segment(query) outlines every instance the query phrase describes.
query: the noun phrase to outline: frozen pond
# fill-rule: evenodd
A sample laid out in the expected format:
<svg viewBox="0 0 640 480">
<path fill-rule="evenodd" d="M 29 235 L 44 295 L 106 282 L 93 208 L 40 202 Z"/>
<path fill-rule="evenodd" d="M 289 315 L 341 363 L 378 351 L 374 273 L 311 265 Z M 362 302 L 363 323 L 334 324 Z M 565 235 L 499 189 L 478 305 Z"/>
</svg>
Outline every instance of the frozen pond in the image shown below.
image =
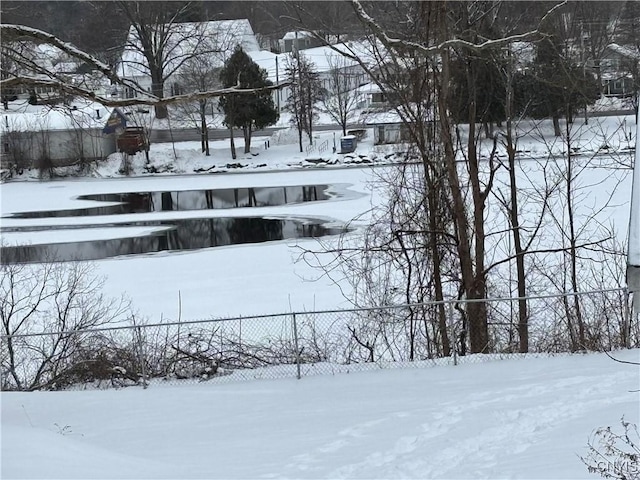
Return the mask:
<svg viewBox="0 0 640 480">
<path fill-rule="evenodd" d="M 331 196 L 327 194 L 328 185 L 304 185 L 300 186 L 214 189 L 200 190 L 111 193 L 80 195 L 76 199 L 109 203 L 109 205 L 93 207 L 17 213 L 10 218 L 43 218 L 77 216 L 91 216 L 121 214 L 203 210 L 291 205 L 306 202 L 329 200 Z"/>
<path fill-rule="evenodd" d="M 19 212 L 2 217 L 11 220 L 10 225 L 2 225 L 3 243 L 1 259 L 3 263 L 22 262 L 92 260 L 132 255 L 202 249 L 221 246 L 268 242 L 299 238 L 313 238 L 342 233 L 344 228 L 321 218 L 268 215 L 187 218 L 188 213 L 182 218 L 177 212 L 192 212 L 198 210 L 219 210 L 272 207 L 330 200 L 341 195 L 328 193 L 330 185 L 297 185 L 299 186 L 230 188 L 198 190 L 102 193 L 80 195 L 75 198 L 80 201 L 90 201 L 92 206 L 69 208 Z M 56 219 L 54 224 L 34 224 L 27 219 Z M 24 227 L 16 223 L 21 219 L 28 222 Z M 82 223 L 73 222 L 74 217 L 82 217 Z M 164 212 L 173 212 L 169 219 Z"/>
</svg>

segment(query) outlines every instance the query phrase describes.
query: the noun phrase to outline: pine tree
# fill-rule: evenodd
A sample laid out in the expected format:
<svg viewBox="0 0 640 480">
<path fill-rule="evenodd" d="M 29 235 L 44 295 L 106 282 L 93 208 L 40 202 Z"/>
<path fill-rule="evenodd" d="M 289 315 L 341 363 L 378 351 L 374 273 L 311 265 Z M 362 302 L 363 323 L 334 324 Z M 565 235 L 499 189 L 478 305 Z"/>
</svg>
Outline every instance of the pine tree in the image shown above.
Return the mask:
<svg viewBox="0 0 640 480">
<path fill-rule="evenodd" d="M 225 115 L 224 123 L 230 130 L 230 136 L 232 159 L 236 159 L 235 145 L 233 135 L 233 128 L 242 128 L 245 144 L 244 153 L 250 153 L 252 129 L 262 129 L 277 122 L 278 114 L 270 90 L 262 93 L 240 94 L 229 94 L 220 98 L 220 105 Z M 237 85 L 241 88 L 259 88 L 271 86 L 272 82 L 267 77 L 267 71 L 261 68 L 238 46 L 229 58 L 220 73 L 220 80 L 225 88 L 232 87 Z"/>
<path fill-rule="evenodd" d="M 556 136 L 560 136 L 559 118 L 564 115 L 571 123 L 577 110 L 593 103 L 599 97 L 599 88 L 595 76 L 571 61 L 562 54 L 562 46 L 557 36 L 553 35 L 538 43 L 535 62 L 531 70 L 516 77 L 516 108 L 519 114 L 527 115 L 536 118 L 552 118 Z"/>
</svg>

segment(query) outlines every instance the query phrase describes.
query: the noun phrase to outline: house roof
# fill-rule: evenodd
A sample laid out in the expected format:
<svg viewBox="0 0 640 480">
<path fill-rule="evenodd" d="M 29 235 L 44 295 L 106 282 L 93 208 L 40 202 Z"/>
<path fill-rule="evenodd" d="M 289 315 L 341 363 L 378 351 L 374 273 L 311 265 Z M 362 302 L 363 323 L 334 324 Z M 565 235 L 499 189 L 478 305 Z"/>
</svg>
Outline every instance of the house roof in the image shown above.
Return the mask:
<svg viewBox="0 0 640 480">
<path fill-rule="evenodd" d="M 69 73 L 74 73 L 78 70 L 79 66 L 77 62 L 70 62 L 65 61 L 54 64 L 52 70 L 56 73 L 60 74 Z"/>
<path fill-rule="evenodd" d="M 371 69 L 377 67 L 384 57 L 386 50 L 375 38 L 374 41 L 366 40 L 342 42 L 331 46 L 325 46 L 312 48 L 300 51 L 300 53 L 308 56 L 312 61 L 318 65 L 318 69 L 325 68 L 330 69 L 329 63 L 331 59 L 342 58 L 354 65 L 359 63 L 343 56 L 340 52 L 357 57 L 361 61 Z M 324 62 L 320 59 L 325 58 Z M 335 49 L 340 51 L 336 53 Z"/>
<path fill-rule="evenodd" d="M 412 121 L 413 119 L 408 118 L 400 111 L 396 109 L 392 109 L 384 112 L 377 112 L 368 114 L 365 120 L 365 125 L 399 124 Z M 429 109 L 424 118 L 425 121 L 433 121 L 433 110 Z"/>
<path fill-rule="evenodd" d="M 351 54 L 355 54 L 364 61 L 374 65 L 375 60 L 366 43 L 353 41 L 353 42 L 340 43 L 330 46 L 324 46 L 311 48 L 298 51 L 299 55 L 303 56 L 314 64 L 315 71 L 319 73 L 329 72 L 337 65 L 341 68 L 357 66 L 360 63 L 343 56 L 340 51 Z M 277 76 L 280 81 L 284 80 L 287 62 L 292 53 L 273 54 L 275 53 L 262 50 L 245 52 L 261 67 L 268 71 L 268 77 L 272 82 L 276 83 L 276 71 L 278 74 Z"/>
<path fill-rule="evenodd" d="M 0 132 L 4 133 L 11 132 L 18 132 L 62 130 L 103 128 L 112 110 L 98 103 L 82 100 L 78 100 L 73 103 L 75 110 L 69 107 L 55 106 L 41 106 L 31 105 L 25 101 L 21 104 L 12 101 L 11 110 L 2 112 L 2 117 L 0 123 Z"/>
<path fill-rule="evenodd" d="M 341 43 L 330 46 L 322 46 L 301 50 L 298 55 L 303 56 L 313 63 L 317 72 L 319 73 L 331 71 L 337 66 L 343 68 L 358 65 L 356 61 L 349 59 L 339 52 L 349 53 L 361 46 L 352 41 L 348 43 Z"/>
<path fill-rule="evenodd" d="M 241 45 L 245 52 L 258 51 L 260 47 L 250 23 L 247 19 L 239 19 L 235 20 L 224 20 L 204 22 L 195 22 L 177 23 L 171 26 L 170 38 L 166 50 L 171 56 L 165 69 L 167 72 L 180 67 L 181 63 L 195 53 L 210 56 L 213 66 L 222 66 L 224 62 L 233 52 L 237 45 Z M 122 56 L 120 68 L 120 74 L 125 77 L 144 76 L 149 75 L 148 64 L 141 51 L 140 40 L 133 24 L 129 30 L 127 41 Z"/>
<path fill-rule="evenodd" d="M 640 61 L 640 53 L 639 51 L 626 46 L 624 46 L 614 43 L 610 43 L 606 48 L 606 49 L 616 53 L 624 57 Z"/>
<path fill-rule="evenodd" d="M 261 50 L 257 51 L 249 51 L 245 53 L 261 68 L 267 71 L 268 79 L 275 84 L 276 80 L 283 81 L 285 74 L 285 68 L 284 59 L 278 61 L 278 65 L 275 60 L 280 56 L 269 51 Z"/>
<path fill-rule="evenodd" d="M 382 91 L 380 87 L 377 83 L 373 82 L 369 82 L 357 88 L 357 92 L 363 94 L 382 93 Z"/>
<path fill-rule="evenodd" d="M 67 65 L 73 63 L 77 69 L 77 62 L 69 62 L 69 56 L 59 48 L 48 44 L 41 44 L 27 40 L 19 40 L 21 41 L 9 42 L 6 43 L 7 51 L 2 54 L 6 53 L 7 61 L 13 60 L 13 51 L 21 57 L 25 58 L 39 66 L 40 68 L 58 73 L 62 72 L 54 67 L 58 65 Z M 20 62 L 14 62 L 7 67 L 15 73 L 19 73 L 33 75 L 32 69 L 20 65 Z"/>
<path fill-rule="evenodd" d="M 283 35 L 282 40 L 291 40 L 297 38 L 313 37 L 312 33 L 308 31 L 289 31 L 291 32 L 286 32 L 284 36 Z"/>
</svg>

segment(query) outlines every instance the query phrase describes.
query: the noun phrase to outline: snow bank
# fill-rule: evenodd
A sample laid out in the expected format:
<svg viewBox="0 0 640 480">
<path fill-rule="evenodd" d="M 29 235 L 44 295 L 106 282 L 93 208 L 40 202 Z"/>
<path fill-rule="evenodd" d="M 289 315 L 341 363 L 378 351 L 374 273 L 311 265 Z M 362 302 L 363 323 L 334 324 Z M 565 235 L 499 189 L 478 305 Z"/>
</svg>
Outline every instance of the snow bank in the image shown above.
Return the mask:
<svg viewBox="0 0 640 480">
<path fill-rule="evenodd" d="M 100 391 L 9 393 L 2 394 L 2 478 L 94 479 L 99 478 L 332 478 L 407 479 L 446 478 L 555 479 L 592 478 L 578 456 L 586 454 L 586 443 L 595 428 L 605 426 L 619 427 L 620 417 L 637 424 L 637 366 L 616 363 L 603 354 L 552 357 L 410 370 L 385 370 L 305 378 L 171 386 Z M 639 349 L 614 354 L 625 361 L 640 361 Z"/>
</svg>

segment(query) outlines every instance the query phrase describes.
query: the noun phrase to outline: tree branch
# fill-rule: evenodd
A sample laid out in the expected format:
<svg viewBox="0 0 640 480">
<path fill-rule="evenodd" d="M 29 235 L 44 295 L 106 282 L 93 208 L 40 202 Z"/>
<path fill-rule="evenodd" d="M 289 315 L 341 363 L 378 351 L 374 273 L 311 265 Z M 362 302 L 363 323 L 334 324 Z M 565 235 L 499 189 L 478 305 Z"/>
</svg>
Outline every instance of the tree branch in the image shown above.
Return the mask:
<svg viewBox="0 0 640 480">
<path fill-rule="evenodd" d="M 157 97 L 145 92 L 145 98 L 115 99 L 105 98 L 92 91 L 66 83 L 60 80 L 51 80 L 28 77 L 15 77 L 0 81 L 0 89 L 6 88 L 19 85 L 52 87 L 67 94 L 79 96 L 96 102 L 106 107 L 122 107 L 140 105 L 147 105 L 152 106 L 173 104 L 196 101 L 211 98 L 219 97 L 231 94 L 252 94 L 275 90 L 279 89 L 290 84 L 290 82 L 282 82 L 277 85 L 268 86 L 257 88 L 242 88 L 238 85 L 228 88 L 198 92 L 161 98 Z"/>
<path fill-rule="evenodd" d="M 427 56 L 439 55 L 443 51 L 452 48 L 461 48 L 479 52 L 487 49 L 500 47 L 507 44 L 517 41 L 525 41 L 544 38 L 544 35 L 538 29 L 521 34 L 512 35 L 502 38 L 490 40 L 477 44 L 460 39 L 451 39 L 430 47 L 412 41 L 389 37 L 384 30 L 365 10 L 359 0 L 351 0 L 351 3 L 357 15 L 364 24 L 368 26 L 386 47 L 391 48 L 396 48 L 401 47 L 404 49 L 410 47 Z M 562 7 L 567 4 L 567 0 L 564 0 L 548 11 L 541 20 L 540 25 L 546 21 Z"/>
</svg>

